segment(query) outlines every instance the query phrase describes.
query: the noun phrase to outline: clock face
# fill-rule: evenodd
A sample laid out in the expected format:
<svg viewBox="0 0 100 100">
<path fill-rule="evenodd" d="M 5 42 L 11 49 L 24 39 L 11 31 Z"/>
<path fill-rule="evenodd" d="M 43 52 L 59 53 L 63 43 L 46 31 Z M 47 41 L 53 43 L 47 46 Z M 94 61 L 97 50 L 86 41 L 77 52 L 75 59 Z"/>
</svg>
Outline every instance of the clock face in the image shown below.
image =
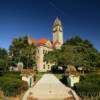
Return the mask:
<svg viewBox="0 0 100 100">
<path fill-rule="evenodd" d="M 62 28 L 60 27 L 56 28 L 53 28 L 53 32 L 54 32 L 58 31 L 63 32 Z"/>
</svg>

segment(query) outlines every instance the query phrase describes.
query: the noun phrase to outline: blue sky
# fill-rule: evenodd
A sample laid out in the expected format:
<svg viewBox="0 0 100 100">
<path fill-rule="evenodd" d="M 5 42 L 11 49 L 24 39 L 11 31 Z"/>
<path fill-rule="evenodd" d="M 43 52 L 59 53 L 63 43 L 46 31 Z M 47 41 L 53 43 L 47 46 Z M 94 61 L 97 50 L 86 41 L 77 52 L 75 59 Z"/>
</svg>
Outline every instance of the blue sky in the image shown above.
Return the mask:
<svg viewBox="0 0 100 100">
<path fill-rule="evenodd" d="M 82 37 L 83 39 L 87 39 L 92 42 L 95 48 L 99 51 L 100 51 L 100 45 L 99 47 L 100 39 L 100 0 L 0 0 L 0 47 L 2 47 L 8 49 L 13 39 L 13 38 L 27 35 L 31 35 L 32 37 L 37 39 L 45 37 L 43 38 L 46 38 L 52 40 L 52 26 L 53 22 L 58 15 L 61 20 L 64 28 L 64 40 L 66 40 L 76 35 Z"/>
</svg>

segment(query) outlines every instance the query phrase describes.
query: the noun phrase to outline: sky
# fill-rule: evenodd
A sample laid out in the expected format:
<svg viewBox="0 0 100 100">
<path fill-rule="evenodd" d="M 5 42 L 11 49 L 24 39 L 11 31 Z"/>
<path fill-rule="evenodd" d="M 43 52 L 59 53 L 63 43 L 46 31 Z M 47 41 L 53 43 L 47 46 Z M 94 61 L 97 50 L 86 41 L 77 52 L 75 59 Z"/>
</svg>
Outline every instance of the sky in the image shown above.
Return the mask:
<svg viewBox="0 0 100 100">
<path fill-rule="evenodd" d="M 45 38 L 52 40 L 52 26 L 54 21 L 57 16 L 61 19 L 63 27 L 64 33 L 64 41 L 65 41 L 75 36 L 79 36 L 83 39 L 88 39 L 94 46 L 99 52 L 100 50 L 100 0 L 0 0 L 0 47 L 8 49 L 11 44 L 11 43 L 13 40 L 13 38 L 16 38 L 28 35 L 32 35 L 31 36 L 36 39 Z"/>
</svg>

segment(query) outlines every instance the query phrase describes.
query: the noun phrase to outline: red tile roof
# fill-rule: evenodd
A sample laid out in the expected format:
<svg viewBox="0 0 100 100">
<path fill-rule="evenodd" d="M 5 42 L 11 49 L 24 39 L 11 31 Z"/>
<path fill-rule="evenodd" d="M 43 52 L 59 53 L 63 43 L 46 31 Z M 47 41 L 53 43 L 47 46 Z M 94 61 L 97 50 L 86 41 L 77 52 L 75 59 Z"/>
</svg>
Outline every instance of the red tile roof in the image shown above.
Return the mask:
<svg viewBox="0 0 100 100">
<path fill-rule="evenodd" d="M 43 44 L 47 43 L 48 40 L 44 38 L 42 38 L 38 40 L 32 39 L 32 43 L 35 44 L 35 43 L 39 44 Z"/>
<path fill-rule="evenodd" d="M 21 72 L 21 74 L 34 74 L 34 70 L 32 69 L 23 69 Z"/>
<path fill-rule="evenodd" d="M 48 40 L 44 38 L 40 39 L 38 41 L 39 44 L 43 44 L 47 43 Z"/>
</svg>

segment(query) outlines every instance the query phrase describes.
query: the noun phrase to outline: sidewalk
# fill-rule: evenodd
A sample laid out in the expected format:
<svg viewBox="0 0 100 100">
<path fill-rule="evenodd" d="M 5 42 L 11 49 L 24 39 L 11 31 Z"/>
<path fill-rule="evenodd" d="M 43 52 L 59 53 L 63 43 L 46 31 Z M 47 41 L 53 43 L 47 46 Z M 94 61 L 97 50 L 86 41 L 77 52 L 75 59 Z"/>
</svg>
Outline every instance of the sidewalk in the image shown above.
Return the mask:
<svg viewBox="0 0 100 100">
<path fill-rule="evenodd" d="M 31 97 L 36 98 L 39 100 L 65 100 L 63 99 L 67 100 L 67 98 L 73 98 L 69 100 L 79 100 L 78 96 L 76 95 L 75 90 L 74 92 L 71 88 L 67 87 L 63 84 L 52 74 L 44 74 L 46 75 L 42 75 L 44 76 L 37 82 L 35 86 L 29 89 L 25 94 L 22 100 L 29 100 L 27 99 L 31 94 Z M 34 100 L 33 98 L 32 100 Z"/>
</svg>

